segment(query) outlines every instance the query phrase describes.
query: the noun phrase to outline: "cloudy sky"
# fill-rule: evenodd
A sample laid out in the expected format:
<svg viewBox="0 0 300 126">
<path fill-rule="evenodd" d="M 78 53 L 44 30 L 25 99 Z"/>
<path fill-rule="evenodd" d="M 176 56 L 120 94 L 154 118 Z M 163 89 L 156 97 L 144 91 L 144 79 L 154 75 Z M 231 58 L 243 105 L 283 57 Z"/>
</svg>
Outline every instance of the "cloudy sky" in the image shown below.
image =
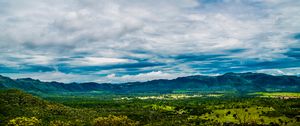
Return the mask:
<svg viewBox="0 0 300 126">
<path fill-rule="evenodd" d="M 15 78 L 29 77 L 46 81 L 77 82 L 85 82 L 89 81 L 118 83 L 132 81 L 144 81 L 163 78 L 170 79 L 182 76 L 199 74 L 216 75 L 228 72 L 260 72 L 272 74 L 300 75 L 300 0 L 294 0 L 0 0 L 0 74 Z"/>
</svg>

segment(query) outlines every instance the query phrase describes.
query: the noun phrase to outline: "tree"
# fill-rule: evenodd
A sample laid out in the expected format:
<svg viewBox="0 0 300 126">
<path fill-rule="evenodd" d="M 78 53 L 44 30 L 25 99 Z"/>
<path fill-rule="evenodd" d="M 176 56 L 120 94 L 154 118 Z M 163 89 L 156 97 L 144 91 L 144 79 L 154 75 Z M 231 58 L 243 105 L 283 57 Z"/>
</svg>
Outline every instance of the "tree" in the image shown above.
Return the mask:
<svg viewBox="0 0 300 126">
<path fill-rule="evenodd" d="M 231 111 L 228 111 L 226 114 L 226 116 L 230 115 L 231 113 Z"/>
</svg>

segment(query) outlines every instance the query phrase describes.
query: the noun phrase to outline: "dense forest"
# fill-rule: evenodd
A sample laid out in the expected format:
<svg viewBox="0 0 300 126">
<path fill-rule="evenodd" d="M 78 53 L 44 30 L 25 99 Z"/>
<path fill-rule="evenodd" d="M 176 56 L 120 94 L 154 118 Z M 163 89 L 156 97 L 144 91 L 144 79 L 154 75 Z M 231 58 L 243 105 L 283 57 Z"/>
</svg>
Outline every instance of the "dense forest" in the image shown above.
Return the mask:
<svg viewBox="0 0 300 126">
<path fill-rule="evenodd" d="M 191 95 L 177 94 L 145 96 L 133 95 L 128 96 L 122 95 L 85 96 L 60 96 L 44 97 L 40 98 L 16 89 L 0 90 L 0 125 L 19 126 L 25 126 L 30 125 L 37 126 L 41 125 L 60 126 L 83 126 L 87 125 L 98 126 L 125 126 L 130 125 L 135 126 L 170 125 L 184 125 L 188 126 L 201 125 L 296 125 L 300 125 L 300 104 L 299 93 L 276 93 L 272 95 L 262 93 L 258 93 L 241 96 L 242 95 L 206 94 Z"/>
</svg>

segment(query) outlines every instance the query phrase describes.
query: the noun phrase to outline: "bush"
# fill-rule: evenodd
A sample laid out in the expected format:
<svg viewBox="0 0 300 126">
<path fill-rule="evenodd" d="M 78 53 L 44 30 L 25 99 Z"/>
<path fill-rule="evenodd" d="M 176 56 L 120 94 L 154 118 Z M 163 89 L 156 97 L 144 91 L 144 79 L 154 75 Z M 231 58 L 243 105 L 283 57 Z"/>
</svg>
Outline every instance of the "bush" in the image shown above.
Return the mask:
<svg viewBox="0 0 300 126">
<path fill-rule="evenodd" d="M 71 122 L 70 121 L 64 122 L 66 121 L 57 120 L 52 121 L 50 122 L 50 126 L 71 126 Z"/>
<path fill-rule="evenodd" d="M 133 126 L 138 125 L 138 122 L 134 121 L 130 119 L 126 116 L 118 116 L 110 115 L 107 117 L 99 117 L 95 119 L 94 120 L 92 123 L 93 126 Z"/>
<path fill-rule="evenodd" d="M 41 125 L 41 121 L 35 117 L 27 118 L 29 117 L 18 117 L 14 119 L 13 119 L 8 122 L 8 126 L 37 126 Z"/>
</svg>

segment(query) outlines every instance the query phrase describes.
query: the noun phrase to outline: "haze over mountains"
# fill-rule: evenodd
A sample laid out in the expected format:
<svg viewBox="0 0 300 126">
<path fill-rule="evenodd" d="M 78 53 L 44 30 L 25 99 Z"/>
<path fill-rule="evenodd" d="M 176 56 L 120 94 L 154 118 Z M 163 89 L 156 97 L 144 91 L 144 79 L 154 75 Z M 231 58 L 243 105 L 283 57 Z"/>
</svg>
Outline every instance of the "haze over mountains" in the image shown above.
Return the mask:
<svg viewBox="0 0 300 126">
<path fill-rule="evenodd" d="M 44 82 L 36 80 L 29 78 L 17 79 L 13 79 L 6 77 L 0 75 L 0 87 L 5 89 L 10 88 L 15 88 L 30 92 L 36 92 L 48 94 L 61 93 L 70 93 L 74 92 L 89 93 L 94 92 L 117 93 L 170 93 L 178 91 L 189 92 L 235 92 L 244 93 L 262 91 L 285 91 L 300 92 L 300 77 L 283 75 L 281 76 L 276 76 L 260 73 L 228 73 L 218 76 L 205 76 L 199 75 L 183 77 L 175 78 L 177 79 L 167 80 L 163 79 L 159 80 L 155 80 L 144 82 L 133 82 L 117 84 L 103 83 L 100 84 L 92 82 L 86 83 L 72 83 L 48 82 Z"/>
</svg>

